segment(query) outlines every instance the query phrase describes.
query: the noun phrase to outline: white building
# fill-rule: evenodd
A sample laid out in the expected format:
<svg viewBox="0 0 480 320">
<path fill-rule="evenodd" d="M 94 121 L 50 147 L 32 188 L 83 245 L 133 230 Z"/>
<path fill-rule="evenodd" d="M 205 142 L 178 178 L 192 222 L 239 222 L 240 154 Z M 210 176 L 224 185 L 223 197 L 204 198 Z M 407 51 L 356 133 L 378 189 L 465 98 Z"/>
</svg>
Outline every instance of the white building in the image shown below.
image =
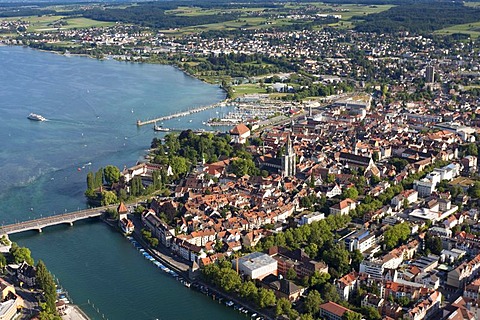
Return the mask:
<svg viewBox="0 0 480 320">
<path fill-rule="evenodd" d="M 259 252 L 255 252 L 248 255 L 242 257 L 233 261 L 233 266 L 236 270 L 238 262 L 238 268 L 239 272 L 247 276 L 251 279 L 262 279 L 266 276 L 272 274 L 277 275 L 278 264 L 277 260 L 266 254 Z"/>
</svg>

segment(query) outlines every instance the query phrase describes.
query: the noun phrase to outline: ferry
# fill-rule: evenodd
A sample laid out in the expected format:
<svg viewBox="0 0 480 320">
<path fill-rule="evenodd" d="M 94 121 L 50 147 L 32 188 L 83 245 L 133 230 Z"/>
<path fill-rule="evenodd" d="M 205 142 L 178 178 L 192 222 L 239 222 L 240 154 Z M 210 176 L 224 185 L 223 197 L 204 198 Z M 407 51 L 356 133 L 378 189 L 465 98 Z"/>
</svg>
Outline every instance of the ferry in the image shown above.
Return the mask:
<svg viewBox="0 0 480 320">
<path fill-rule="evenodd" d="M 31 120 L 38 121 L 45 121 L 48 120 L 44 117 L 38 114 L 32 113 L 31 112 L 27 118 Z"/>
</svg>

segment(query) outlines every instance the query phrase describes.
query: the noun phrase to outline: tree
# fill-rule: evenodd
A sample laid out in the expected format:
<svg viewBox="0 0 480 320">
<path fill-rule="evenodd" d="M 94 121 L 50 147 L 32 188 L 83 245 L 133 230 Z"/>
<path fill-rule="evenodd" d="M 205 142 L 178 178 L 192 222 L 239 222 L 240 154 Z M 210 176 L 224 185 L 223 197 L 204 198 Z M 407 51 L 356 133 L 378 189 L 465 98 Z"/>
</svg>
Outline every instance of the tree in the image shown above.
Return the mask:
<svg viewBox="0 0 480 320">
<path fill-rule="evenodd" d="M 95 189 L 95 183 L 94 176 L 93 172 L 88 172 L 87 175 L 87 190 L 91 190 Z"/>
<path fill-rule="evenodd" d="M 0 254 L 0 269 L 2 269 L 2 270 L 7 266 L 7 262 L 6 257 L 2 254 Z"/>
<path fill-rule="evenodd" d="M 287 270 L 286 278 L 289 280 L 296 280 L 297 276 L 297 274 L 295 270 L 293 269 L 295 268 L 291 268 Z"/>
<path fill-rule="evenodd" d="M 257 294 L 258 289 L 257 288 L 254 283 L 255 282 L 249 281 L 244 281 L 240 286 L 239 290 L 239 294 L 242 298 L 250 300 L 254 300 Z"/>
<path fill-rule="evenodd" d="M 94 180 L 94 187 L 95 189 L 101 187 L 103 184 L 103 168 L 99 168 L 99 170 L 95 173 Z"/>
<path fill-rule="evenodd" d="M 360 312 L 364 315 L 366 319 L 371 320 L 381 320 L 382 318 L 379 312 L 376 308 L 368 306 L 364 307 L 361 307 Z"/>
<path fill-rule="evenodd" d="M 359 193 L 356 187 L 353 186 L 353 187 L 346 189 L 342 192 L 342 198 L 344 199 L 349 198 L 353 200 L 356 200 L 358 197 Z"/>
<path fill-rule="evenodd" d="M 337 276 L 341 276 L 351 269 L 350 262 L 350 258 L 349 253 L 344 247 L 343 243 L 337 243 L 335 244 L 330 244 L 323 253 L 322 257 L 329 267 L 330 268 L 335 269 L 330 271 L 330 273 L 336 270 Z"/>
<path fill-rule="evenodd" d="M 409 237 L 411 232 L 408 223 L 404 222 L 396 225 L 387 229 L 384 233 L 384 245 L 386 246 L 387 250 L 390 250 L 397 246 L 400 242 L 406 241 Z"/>
<path fill-rule="evenodd" d="M 32 257 L 31 256 L 31 252 L 28 248 L 24 247 L 20 247 L 14 242 L 13 242 L 9 252 L 12 255 L 14 263 L 19 264 L 23 262 L 24 261 L 28 264 L 33 266 L 34 265 L 34 261 Z"/>
<path fill-rule="evenodd" d="M 56 314 L 56 286 L 53 277 L 46 267 L 43 261 L 39 260 L 36 267 L 36 273 L 37 283 L 39 287 L 43 292 L 45 300 L 45 311 L 52 314 Z"/>
<path fill-rule="evenodd" d="M 276 307 L 276 314 L 277 316 L 282 315 L 288 315 L 291 313 L 292 309 L 292 305 L 290 301 L 288 299 L 284 298 L 279 298 L 281 299 L 278 299 Z"/>
<path fill-rule="evenodd" d="M 102 191 L 101 196 L 101 205 L 104 206 L 105 206 L 119 202 L 118 201 L 118 199 L 116 195 L 113 191 Z"/>
<path fill-rule="evenodd" d="M 466 155 L 478 156 L 478 151 L 476 143 L 470 143 L 467 147 L 466 153 L 468 154 Z"/>
<path fill-rule="evenodd" d="M 258 306 L 261 308 L 269 307 L 275 305 L 276 301 L 276 298 L 272 290 L 266 289 L 261 287 L 258 291 L 256 301 Z"/>
<path fill-rule="evenodd" d="M 108 185 L 112 185 L 114 183 L 118 182 L 120 178 L 120 171 L 116 166 L 110 165 L 108 165 L 104 168 L 103 172 L 105 181 Z"/>
<path fill-rule="evenodd" d="M 342 319 L 343 320 L 362 320 L 362 318 L 361 314 L 351 311 L 347 311 L 343 314 Z"/>
<path fill-rule="evenodd" d="M 323 301 L 320 294 L 317 290 L 311 290 L 308 294 L 306 298 L 305 297 L 304 307 L 307 312 L 313 315 L 315 315 L 319 312 L 320 306 L 320 305 Z"/>
<path fill-rule="evenodd" d="M 433 254 L 440 255 L 443 248 L 442 240 L 440 237 L 431 235 L 432 234 L 427 233 L 427 235 L 425 237 L 425 248 L 428 248 Z"/>
</svg>

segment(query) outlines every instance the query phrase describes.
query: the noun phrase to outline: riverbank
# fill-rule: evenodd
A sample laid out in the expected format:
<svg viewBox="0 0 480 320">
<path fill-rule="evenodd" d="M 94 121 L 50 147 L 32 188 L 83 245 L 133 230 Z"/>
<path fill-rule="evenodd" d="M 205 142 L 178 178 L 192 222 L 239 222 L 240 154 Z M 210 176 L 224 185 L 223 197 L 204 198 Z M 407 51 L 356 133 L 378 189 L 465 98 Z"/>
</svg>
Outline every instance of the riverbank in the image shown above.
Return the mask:
<svg viewBox="0 0 480 320">
<path fill-rule="evenodd" d="M 265 312 L 259 310 L 252 304 L 244 301 L 235 296 L 222 291 L 201 280 L 196 277 L 192 280 L 190 271 L 191 267 L 191 263 L 178 256 L 170 250 L 160 244 L 157 248 L 153 248 L 148 245 L 141 235 L 141 231 L 143 224 L 138 216 L 133 216 L 132 219 L 136 230 L 130 235 L 136 242 L 142 246 L 143 250 L 156 260 L 178 274 L 174 277 L 187 287 L 197 291 L 211 298 L 215 301 L 225 304 L 227 307 L 231 307 L 249 317 L 255 315 L 255 319 L 273 319 L 274 317 Z M 120 232 L 122 232 L 116 223 L 113 220 L 101 219 L 111 227 Z"/>
</svg>

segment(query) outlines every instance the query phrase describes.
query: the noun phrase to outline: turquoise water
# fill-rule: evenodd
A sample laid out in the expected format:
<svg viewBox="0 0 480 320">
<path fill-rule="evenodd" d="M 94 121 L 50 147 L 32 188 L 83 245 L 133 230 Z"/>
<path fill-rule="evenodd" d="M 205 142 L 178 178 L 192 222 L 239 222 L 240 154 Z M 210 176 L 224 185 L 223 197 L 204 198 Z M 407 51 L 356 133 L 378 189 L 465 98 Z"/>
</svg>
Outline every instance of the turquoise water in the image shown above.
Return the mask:
<svg viewBox="0 0 480 320">
<path fill-rule="evenodd" d="M 0 224 L 8 223 L 85 208 L 86 204 L 83 196 L 87 172 L 109 164 L 131 166 L 144 155 L 153 137 L 162 133 L 154 133 L 151 126 L 137 128 L 135 121 L 168 114 L 176 111 L 217 102 L 224 98 L 224 93 L 217 87 L 202 83 L 169 66 L 132 64 L 113 61 L 99 61 L 83 57 L 67 57 L 19 47 L 0 47 L 0 134 Z M 59 226 L 46 229 L 43 234 L 29 233 L 13 236 L 13 240 L 30 248 L 35 259 L 43 259 L 76 303 L 95 319 L 128 319 L 233 319 L 242 317 L 233 311 L 212 301 L 207 297 L 186 288 L 157 269 L 140 255 L 126 239 L 99 221 L 77 222 L 74 227 Z M 206 119 L 215 115 L 215 109 L 164 123 L 166 127 L 199 128 Z M 50 119 L 46 122 L 36 122 L 26 119 L 32 111 Z M 91 301 L 100 314 L 86 302 Z"/>
</svg>

